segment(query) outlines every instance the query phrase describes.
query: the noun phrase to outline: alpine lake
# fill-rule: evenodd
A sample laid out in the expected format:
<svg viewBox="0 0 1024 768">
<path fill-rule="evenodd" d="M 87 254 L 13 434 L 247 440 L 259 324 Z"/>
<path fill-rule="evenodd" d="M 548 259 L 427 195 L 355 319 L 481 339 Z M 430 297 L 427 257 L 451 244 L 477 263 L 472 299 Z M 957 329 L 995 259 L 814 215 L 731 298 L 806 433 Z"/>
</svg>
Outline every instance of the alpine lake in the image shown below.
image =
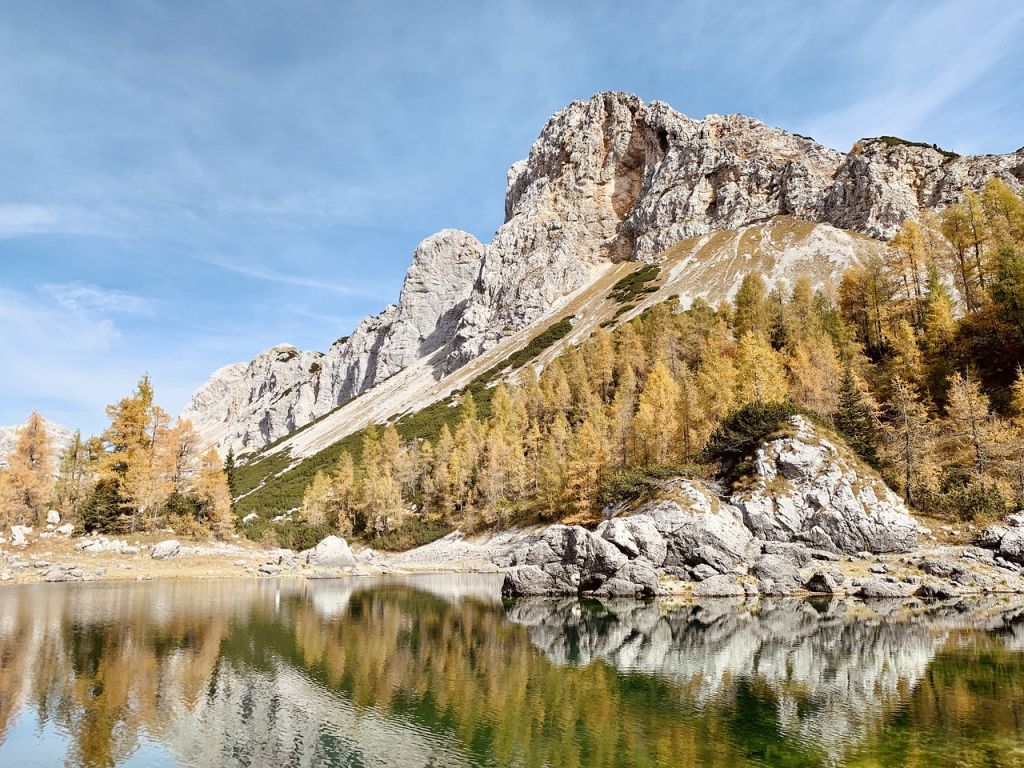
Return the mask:
<svg viewBox="0 0 1024 768">
<path fill-rule="evenodd" d="M 324 766 L 512 766 L 562 768 L 660 766 L 1024 766 L 1024 599 L 1001 596 L 950 602 L 864 602 L 851 599 L 703 602 L 551 599 L 501 600 L 498 575 L 425 575 L 300 581 L 270 579 L 30 585 L 0 588 L 0 766 L 266 766 L 276 768 Z"/>
</svg>

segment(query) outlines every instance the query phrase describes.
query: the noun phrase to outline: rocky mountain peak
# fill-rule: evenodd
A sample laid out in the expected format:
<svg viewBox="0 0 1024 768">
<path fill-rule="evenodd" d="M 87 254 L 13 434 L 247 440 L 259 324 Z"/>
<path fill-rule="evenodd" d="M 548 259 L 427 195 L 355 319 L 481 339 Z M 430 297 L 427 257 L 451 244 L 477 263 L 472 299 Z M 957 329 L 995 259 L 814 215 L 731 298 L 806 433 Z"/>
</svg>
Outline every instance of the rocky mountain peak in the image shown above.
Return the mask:
<svg viewBox="0 0 1024 768">
<path fill-rule="evenodd" d="M 337 342 L 324 354 L 276 348 L 248 363 L 222 368 L 195 395 L 185 412 L 208 441 L 239 452 L 256 449 L 329 412 L 415 363 L 437 380 L 517 332 L 545 318 L 592 283 L 614 263 L 629 260 L 658 261 L 666 249 L 687 238 L 736 229 L 783 215 L 848 229 L 882 239 L 892 236 L 905 218 L 918 216 L 923 208 L 941 207 L 995 175 L 1019 190 L 1024 172 L 1024 154 L 956 158 L 935 148 L 889 139 L 865 140 L 844 155 L 809 138 L 786 132 L 740 114 L 691 119 L 662 102 L 645 103 L 630 93 L 606 92 L 569 105 L 549 118 L 526 158 L 508 169 L 504 222 L 487 245 L 459 230 L 443 230 L 418 244 L 397 303 L 361 322 L 351 336 Z"/>
</svg>

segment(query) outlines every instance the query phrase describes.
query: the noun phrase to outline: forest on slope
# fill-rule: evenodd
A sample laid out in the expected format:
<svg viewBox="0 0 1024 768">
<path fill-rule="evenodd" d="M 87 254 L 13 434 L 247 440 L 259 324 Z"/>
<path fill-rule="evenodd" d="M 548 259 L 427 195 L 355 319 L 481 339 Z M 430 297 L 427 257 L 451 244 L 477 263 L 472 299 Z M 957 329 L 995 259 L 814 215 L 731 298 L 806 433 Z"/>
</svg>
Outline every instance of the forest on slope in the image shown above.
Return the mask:
<svg viewBox="0 0 1024 768">
<path fill-rule="evenodd" d="M 657 479 L 680 474 L 712 475 L 716 453 L 707 446 L 727 419 L 741 411 L 756 422 L 789 407 L 811 414 L 834 429 L 919 512 L 953 520 L 992 520 L 1022 506 L 1024 492 L 1024 201 L 1002 182 L 996 180 L 937 215 L 907 221 L 883 253 L 847 270 L 839 284 L 814 290 L 810 279 L 798 279 L 788 291 L 768 290 L 758 273 L 747 274 L 733 300 L 714 307 L 700 300 L 684 311 L 675 299 L 659 303 L 628 322 L 614 321 L 537 373 L 530 360 L 569 331 L 570 320 L 555 323 L 518 353 L 481 376 L 455 398 L 349 436 L 323 453 L 290 468 L 287 455 L 223 467 L 215 453 L 202 453 L 188 421 L 173 422 L 153 401 L 152 384 L 144 377 L 135 392 L 108 408 L 111 426 L 96 439 L 75 438 L 54 464 L 49 439 L 37 415 L 30 418 L 0 474 L 0 506 L 7 524 L 43 524 L 51 507 L 83 529 L 126 533 L 170 526 L 180 533 L 225 533 L 237 522 L 243 534 L 266 543 L 304 548 L 332 531 L 391 548 L 411 547 L 458 527 L 466 532 L 546 520 L 594 521 L 606 504 L 640 493 Z M 631 299 L 647 290 L 658 269 L 644 266 L 613 289 Z M 511 381 L 503 373 L 523 368 Z"/>
<path fill-rule="evenodd" d="M 676 301 L 663 302 L 615 328 L 599 328 L 586 343 L 569 349 L 538 375 L 529 364 L 514 381 L 468 389 L 443 418 L 433 420 L 434 433 L 403 438 L 402 421 L 369 428 L 351 437 L 306 488 L 301 508 L 272 525 L 258 518 L 244 528 L 251 536 L 271 538 L 289 525 L 359 536 L 383 546 L 406 547 L 456 527 L 468 531 L 536 521 L 593 521 L 602 507 L 663 476 L 713 472 L 708 442 L 728 417 L 744 407 L 783 404 L 809 411 L 831 426 L 919 512 L 960 521 L 995 519 L 1019 507 L 1024 497 L 1024 201 L 1005 185 L 995 180 L 938 215 L 905 222 L 885 253 L 846 271 L 839 285 L 814 291 L 808 279 L 797 280 L 789 292 L 767 289 L 759 275 L 748 273 L 733 301 L 714 307 L 698 302 L 683 312 Z"/>
</svg>

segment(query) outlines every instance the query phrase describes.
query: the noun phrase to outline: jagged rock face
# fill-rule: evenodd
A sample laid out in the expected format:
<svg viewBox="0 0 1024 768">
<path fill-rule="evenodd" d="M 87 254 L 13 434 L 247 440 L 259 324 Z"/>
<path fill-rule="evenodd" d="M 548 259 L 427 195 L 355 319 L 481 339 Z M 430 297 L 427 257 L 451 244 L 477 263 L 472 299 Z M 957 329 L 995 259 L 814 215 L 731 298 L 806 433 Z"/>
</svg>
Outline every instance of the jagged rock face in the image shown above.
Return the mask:
<svg viewBox="0 0 1024 768">
<path fill-rule="evenodd" d="M 906 552 L 914 547 L 920 528 L 899 498 L 876 476 L 818 432 L 806 419 L 796 416 L 791 419 L 790 434 L 765 442 L 756 452 L 750 490 L 726 499 L 698 480 L 676 479 L 663 486 L 662 498 L 641 505 L 632 515 L 606 520 L 592 533 L 580 527 L 553 526 L 512 551 L 502 590 L 509 595 L 560 594 L 631 595 L 652 593 L 649 572 L 700 582 L 694 589 L 694 596 L 742 595 L 744 590 L 734 577 L 750 572 L 762 594 L 789 594 L 807 582 L 799 569 L 814 559 L 835 559 L 834 554 Z M 818 549 L 800 545 L 806 541 Z"/>
<path fill-rule="evenodd" d="M 903 144 L 893 146 L 879 139 L 867 139 L 859 142 L 844 159 L 829 189 L 822 208 L 822 217 L 834 225 L 882 238 L 891 237 L 906 218 L 916 218 L 921 210 L 942 208 L 958 200 L 965 189 L 980 189 L 990 178 L 997 177 L 1019 190 L 1024 173 L 1024 151 L 1000 156 L 992 155 L 953 158 L 933 148 Z"/>
<path fill-rule="evenodd" d="M 796 415 L 791 421 L 794 434 L 768 442 L 757 450 L 754 462 L 754 486 L 748 491 L 734 496 L 729 500 L 742 511 L 744 523 L 759 538 L 770 541 L 805 540 L 820 548 L 852 554 L 860 551 L 879 552 L 905 552 L 913 547 L 921 527 L 910 515 L 903 502 L 878 477 L 866 473 L 851 456 L 845 454 L 833 443 L 818 433 L 806 419 Z"/>
<path fill-rule="evenodd" d="M 794 135 L 740 115 L 690 119 L 658 101 L 648 105 L 628 93 L 604 93 L 570 105 L 550 118 L 527 157 L 509 168 L 505 205 L 506 220 L 486 246 L 467 233 L 447 229 L 422 241 L 416 251 L 397 304 L 361 322 L 350 338 L 335 343 L 326 354 L 306 353 L 302 361 L 279 360 L 274 348 L 247 365 L 225 367 L 197 392 L 185 413 L 207 441 L 238 451 L 258 448 L 328 412 L 421 359 L 428 357 L 433 375 L 440 378 L 517 331 L 545 317 L 568 296 L 590 284 L 608 261 L 657 259 L 659 253 L 681 239 L 739 227 L 782 214 L 847 228 L 877 237 L 890 237 L 907 216 L 918 216 L 922 207 L 942 206 L 996 175 L 1018 190 L 1024 177 L 1024 154 L 949 159 L 936 150 L 867 140 L 846 156 L 805 137 Z"/>
</svg>

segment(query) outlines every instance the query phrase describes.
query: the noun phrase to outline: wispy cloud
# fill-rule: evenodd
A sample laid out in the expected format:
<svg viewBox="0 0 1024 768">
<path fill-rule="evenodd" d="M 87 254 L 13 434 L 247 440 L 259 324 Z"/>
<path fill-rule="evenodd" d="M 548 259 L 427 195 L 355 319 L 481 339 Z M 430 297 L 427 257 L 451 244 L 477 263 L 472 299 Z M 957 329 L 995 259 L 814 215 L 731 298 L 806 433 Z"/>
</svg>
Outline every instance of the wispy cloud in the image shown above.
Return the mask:
<svg viewBox="0 0 1024 768">
<path fill-rule="evenodd" d="M 331 281 L 304 275 L 281 272 L 256 263 L 248 264 L 235 263 L 224 259 L 205 256 L 192 256 L 196 260 L 226 271 L 252 279 L 274 283 L 313 289 L 347 296 L 374 297 L 379 293 L 379 289 L 370 289 Z"/>
<path fill-rule="evenodd" d="M 0 236 L 14 236 L 51 231 L 58 226 L 60 219 L 58 210 L 47 206 L 23 204 L 0 205 Z"/>
<path fill-rule="evenodd" d="M 934 5 L 929 12 L 917 15 L 908 22 L 895 17 L 907 7 L 895 7 L 876 21 L 877 34 L 869 36 L 872 41 L 885 40 L 886 44 L 864 52 L 879 80 L 886 82 L 888 87 L 876 89 L 840 108 L 821 116 L 809 126 L 810 132 L 838 149 L 847 149 L 856 139 L 885 133 L 913 137 L 936 111 L 977 83 L 1003 59 L 1019 51 L 1024 5 L 1007 10 L 986 27 L 969 4 L 948 2 Z M 957 30 L 954 46 L 949 45 L 949 31 Z"/>
<path fill-rule="evenodd" d="M 112 314 L 117 313 L 150 316 L 154 311 L 153 302 L 143 297 L 118 290 L 105 288 L 89 283 L 75 282 L 71 283 L 44 283 L 39 289 L 41 293 L 51 298 L 64 308 L 73 311 L 83 313 Z"/>
</svg>

